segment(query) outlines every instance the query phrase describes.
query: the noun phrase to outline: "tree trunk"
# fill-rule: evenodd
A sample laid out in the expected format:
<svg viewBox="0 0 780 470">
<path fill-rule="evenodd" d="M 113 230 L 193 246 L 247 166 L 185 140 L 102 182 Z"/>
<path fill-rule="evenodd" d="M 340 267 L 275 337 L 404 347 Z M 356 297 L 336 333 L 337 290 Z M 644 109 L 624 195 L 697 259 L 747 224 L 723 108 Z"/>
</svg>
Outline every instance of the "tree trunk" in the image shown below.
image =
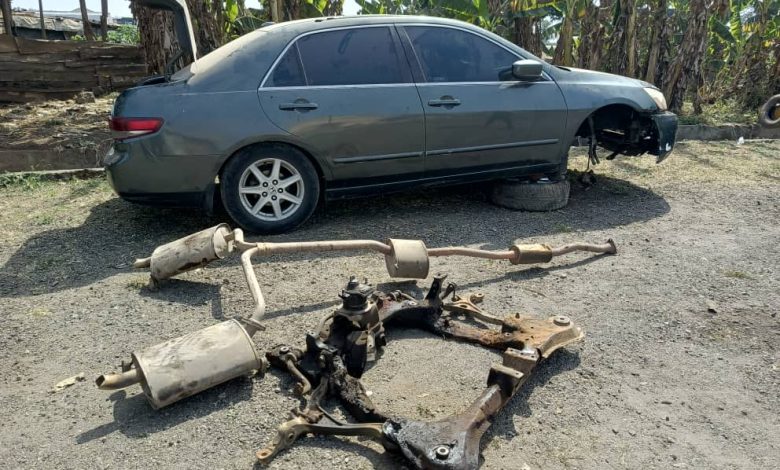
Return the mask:
<svg viewBox="0 0 780 470">
<path fill-rule="evenodd" d="M 38 0 L 39 6 L 39 19 L 42 39 L 46 39 L 47 37 L 46 32 L 44 15 L 43 10 L 43 0 Z"/>
<path fill-rule="evenodd" d="M 82 21 L 84 37 L 86 40 L 93 41 L 95 40 L 95 36 L 89 21 L 86 4 L 85 0 L 79 0 Z"/>
<path fill-rule="evenodd" d="M 11 0 L 0 0 L 0 8 L 2 11 L 4 27 L 5 34 L 10 35 L 14 35 L 13 19 L 12 15 Z"/>
<path fill-rule="evenodd" d="M 103 42 L 108 40 L 108 27 L 107 23 L 108 9 L 108 0 L 101 0 L 101 34 Z"/>
<path fill-rule="evenodd" d="M 542 51 L 540 39 L 540 35 L 538 34 L 539 20 L 535 18 L 525 16 L 523 17 L 517 17 L 513 19 L 514 33 L 514 43 L 535 55 L 541 57 Z"/>
<path fill-rule="evenodd" d="M 586 15 L 581 27 L 581 43 L 578 49 L 578 66 L 582 68 L 593 69 L 595 70 L 600 68 L 602 64 L 602 57 L 607 41 L 607 34 L 609 23 L 612 17 L 612 0 L 601 0 L 600 5 L 596 6 L 590 1 L 586 8 Z"/>
<path fill-rule="evenodd" d="M 671 109 L 677 113 L 681 110 L 686 93 L 691 86 L 697 88 L 693 91 L 698 94 L 698 86 L 703 80 L 703 65 L 706 55 L 708 39 L 708 25 L 710 0 L 691 0 L 689 19 L 684 36 L 677 55 L 670 64 L 664 81 L 663 90 Z"/>
<path fill-rule="evenodd" d="M 770 93 L 771 95 L 780 94 L 780 39 L 775 39 L 774 56 L 774 62 L 773 83 L 771 83 Z"/>
<path fill-rule="evenodd" d="M 560 31 L 553 59 L 554 64 L 569 66 L 573 65 L 572 54 L 573 32 L 573 16 L 574 12 L 572 8 L 572 11 L 566 11 Z"/>
<path fill-rule="evenodd" d="M 221 4 L 221 0 L 208 3 L 201 0 L 187 0 L 187 3 L 193 25 L 194 33 L 199 53 L 202 56 L 224 44 L 226 40 L 224 20 L 220 23 L 218 19 L 220 9 L 216 8 L 216 4 Z"/>
<path fill-rule="evenodd" d="M 343 8 L 344 0 L 332 0 L 328 2 L 323 10 L 323 16 L 338 16 L 343 14 Z"/>
<path fill-rule="evenodd" d="M 662 58 L 668 47 L 668 41 L 670 33 L 670 22 L 668 16 L 668 0 L 657 0 L 656 10 L 653 16 L 651 31 L 651 39 L 648 53 L 647 64 L 645 68 L 645 76 L 644 80 L 650 83 L 655 83 L 658 78 L 659 83 L 662 80 L 663 70 L 661 70 Z"/>
<path fill-rule="evenodd" d="M 157 74 L 163 74 L 167 63 L 180 49 L 177 38 L 173 32 L 173 18 L 170 12 L 149 9 L 138 5 L 135 1 L 131 1 L 130 7 L 133 15 L 137 20 L 141 46 L 145 53 L 147 63 L 150 73 Z"/>
<path fill-rule="evenodd" d="M 620 0 L 619 5 L 618 17 L 612 33 L 608 49 L 608 71 L 619 75 L 636 76 L 636 0 Z"/>
<path fill-rule="evenodd" d="M 763 2 L 755 7 L 756 19 L 755 30 L 746 45 L 744 53 L 746 65 L 736 70 L 739 75 L 738 83 L 741 88 L 738 98 L 744 109 L 756 109 L 767 99 L 772 91 L 775 78 L 770 75 L 771 71 L 770 65 L 773 51 L 773 47 L 764 47 L 768 39 L 767 30 L 770 16 L 768 2 Z"/>
</svg>

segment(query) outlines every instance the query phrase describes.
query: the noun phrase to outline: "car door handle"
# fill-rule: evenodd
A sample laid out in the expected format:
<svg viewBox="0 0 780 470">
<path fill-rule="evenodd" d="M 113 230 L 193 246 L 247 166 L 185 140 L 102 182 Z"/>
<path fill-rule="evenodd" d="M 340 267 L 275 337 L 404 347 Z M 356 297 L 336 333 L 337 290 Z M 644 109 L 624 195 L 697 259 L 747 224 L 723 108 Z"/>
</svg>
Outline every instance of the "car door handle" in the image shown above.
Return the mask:
<svg viewBox="0 0 780 470">
<path fill-rule="evenodd" d="M 449 97 L 443 97 L 439 99 L 433 99 L 428 101 L 428 105 L 434 107 L 451 107 L 458 106 L 461 104 L 460 100 L 455 98 Z"/>
<path fill-rule="evenodd" d="M 293 102 L 291 103 L 283 103 L 279 104 L 279 109 L 287 111 L 302 110 L 314 110 L 318 108 L 318 106 L 316 103 L 308 102 Z"/>
</svg>

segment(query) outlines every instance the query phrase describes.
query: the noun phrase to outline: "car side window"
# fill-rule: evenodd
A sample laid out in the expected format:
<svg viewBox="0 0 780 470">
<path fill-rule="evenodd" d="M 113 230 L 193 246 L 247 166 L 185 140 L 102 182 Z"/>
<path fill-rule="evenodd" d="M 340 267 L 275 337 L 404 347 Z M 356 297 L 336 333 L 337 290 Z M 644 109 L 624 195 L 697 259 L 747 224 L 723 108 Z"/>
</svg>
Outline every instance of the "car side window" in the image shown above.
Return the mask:
<svg viewBox="0 0 780 470">
<path fill-rule="evenodd" d="M 511 75 L 512 64 L 519 59 L 516 55 L 490 41 L 475 34 L 453 28 L 418 26 L 404 26 L 418 58 L 427 82 L 491 82 L 500 81 Z"/>
<path fill-rule="evenodd" d="M 293 44 L 279 61 L 276 66 L 266 86 L 273 87 L 286 87 L 305 86 L 306 82 L 297 46 Z"/>
<path fill-rule="evenodd" d="M 399 49 L 389 27 L 369 27 L 367 28 L 354 28 L 310 34 L 299 39 L 296 44 L 298 48 L 305 72 L 308 86 L 350 85 L 406 83 L 410 81 L 402 62 Z"/>
</svg>

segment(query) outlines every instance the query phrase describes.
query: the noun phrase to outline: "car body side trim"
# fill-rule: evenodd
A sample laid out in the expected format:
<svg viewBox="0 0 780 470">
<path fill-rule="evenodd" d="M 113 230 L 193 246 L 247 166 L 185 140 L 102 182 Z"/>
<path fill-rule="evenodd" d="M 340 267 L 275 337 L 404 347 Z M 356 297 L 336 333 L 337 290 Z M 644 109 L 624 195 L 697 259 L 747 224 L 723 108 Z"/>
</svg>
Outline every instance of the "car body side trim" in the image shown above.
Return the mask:
<svg viewBox="0 0 780 470">
<path fill-rule="evenodd" d="M 342 157 L 337 157 L 333 159 L 333 163 L 353 163 L 373 161 L 397 159 L 416 157 L 420 157 L 424 156 L 424 152 L 408 152 L 406 153 L 401 153 L 380 155 L 364 156 Z"/>
<path fill-rule="evenodd" d="M 334 187 L 326 188 L 325 193 L 330 197 L 334 197 L 338 198 L 340 194 L 352 193 L 356 192 L 375 193 L 382 191 L 382 188 L 402 187 L 423 184 L 447 184 L 448 181 L 469 180 L 493 179 L 497 173 L 503 174 L 520 170 L 524 173 L 532 173 L 536 172 L 543 173 L 555 167 L 555 165 L 547 164 L 534 164 L 530 165 L 522 165 L 470 172 L 453 175 L 424 177 L 407 180 L 393 181 L 363 185 Z"/>
<path fill-rule="evenodd" d="M 560 139 L 544 139 L 540 140 L 533 140 L 518 142 L 513 142 L 501 144 L 466 147 L 432 150 L 426 152 L 426 156 L 439 156 L 457 153 L 477 152 L 479 151 L 503 149 L 520 147 L 537 146 L 557 144 Z"/>
<path fill-rule="evenodd" d="M 415 83 L 388 83 L 384 84 L 360 84 L 338 85 L 325 85 L 303 86 L 277 87 L 263 87 L 258 91 L 278 91 L 301 90 L 335 89 L 346 89 L 369 88 L 405 87 L 414 87 Z"/>
</svg>

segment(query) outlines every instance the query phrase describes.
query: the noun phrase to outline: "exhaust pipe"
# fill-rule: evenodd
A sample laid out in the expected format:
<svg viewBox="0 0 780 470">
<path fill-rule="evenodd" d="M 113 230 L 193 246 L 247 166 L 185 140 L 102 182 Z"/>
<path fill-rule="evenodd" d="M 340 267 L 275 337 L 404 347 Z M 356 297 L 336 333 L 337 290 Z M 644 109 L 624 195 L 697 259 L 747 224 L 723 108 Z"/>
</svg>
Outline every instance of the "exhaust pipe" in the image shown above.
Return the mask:
<svg viewBox="0 0 780 470">
<path fill-rule="evenodd" d="M 96 384 L 100 390 L 115 390 L 124 388 L 139 382 L 141 379 L 137 369 L 130 369 L 130 370 L 120 373 L 105 374 L 100 376 L 96 379 Z"/>
</svg>

